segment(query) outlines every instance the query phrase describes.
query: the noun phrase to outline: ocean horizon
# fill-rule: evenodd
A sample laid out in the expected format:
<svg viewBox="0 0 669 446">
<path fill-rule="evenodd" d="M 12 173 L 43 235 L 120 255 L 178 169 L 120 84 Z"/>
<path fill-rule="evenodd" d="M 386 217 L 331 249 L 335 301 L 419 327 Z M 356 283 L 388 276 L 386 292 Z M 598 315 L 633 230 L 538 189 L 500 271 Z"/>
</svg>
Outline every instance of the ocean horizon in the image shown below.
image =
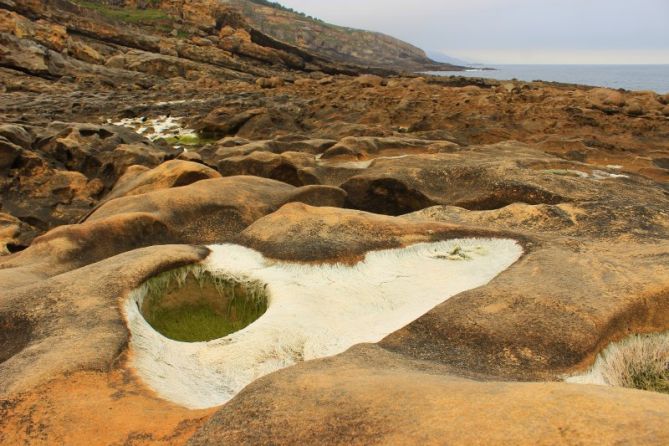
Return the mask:
<svg viewBox="0 0 669 446">
<path fill-rule="evenodd" d="M 481 67 L 475 67 L 466 71 L 454 71 L 428 72 L 427 74 L 443 76 L 462 76 L 504 80 L 513 80 L 532 81 L 539 80 L 549 82 L 555 82 L 621 89 L 637 91 L 651 90 L 661 94 L 669 93 L 669 64 L 651 65 L 537 65 L 504 64 Z"/>
</svg>

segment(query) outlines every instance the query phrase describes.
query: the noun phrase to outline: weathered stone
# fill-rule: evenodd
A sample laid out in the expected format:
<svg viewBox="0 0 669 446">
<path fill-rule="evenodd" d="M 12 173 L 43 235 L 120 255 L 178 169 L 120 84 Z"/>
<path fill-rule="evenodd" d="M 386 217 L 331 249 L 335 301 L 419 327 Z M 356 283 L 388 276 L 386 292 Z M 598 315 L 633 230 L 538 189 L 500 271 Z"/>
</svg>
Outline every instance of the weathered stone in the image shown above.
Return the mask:
<svg viewBox="0 0 669 446">
<path fill-rule="evenodd" d="M 277 77 L 273 77 L 269 78 L 260 78 L 256 80 L 256 85 L 257 85 L 264 89 L 275 88 L 279 87 L 283 85 L 283 81 L 281 78 Z"/>
<path fill-rule="evenodd" d="M 356 78 L 356 82 L 363 87 L 371 88 L 372 87 L 379 87 L 383 85 L 384 81 L 380 76 L 368 75 L 363 75 Z"/>
<path fill-rule="evenodd" d="M 5 137 L 0 137 L 0 169 L 7 169 L 11 167 L 14 163 L 18 157 L 22 150 L 21 147 L 18 146 L 9 141 Z"/>
<path fill-rule="evenodd" d="M 9 444 L 141 444 L 217 444 L 379 444 L 560 443 L 666 443 L 666 395 L 552 382 L 587 370 L 604 347 L 635 333 L 657 333 L 669 330 L 667 247 L 669 95 L 549 83 L 400 75 L 379 66 L 419 72 L 432 65 L 420 51 L 384 36 L 339 30 L 270 6 L 249 3 L 240 11 L 215 0 L 105 0 L 96 4 L 61 0 L 0 0 L 0 201 L 0 439 Z M 367 253 L 463 237 L 514 239 L 524 251 L 522 257 L 490 282 L 458 294 L 376 338 L 374 344 L 359 345 L 333 357 L 301 363 L 310 351 L 277 352 L 271 339 L 263 340 L 269 359 L 289 354 L 292 366 L 253 382 L 224 407 L 192 412 L 160 398 L 137 366 L 136 333 L 129 337 L 128 295 L 148 279 L 168 269 L 216 260 L 200 244 L 241 244 L 214 248 L 216 253 L 258 250 L 264 268 L 323 271 L 326 289 L 338 288 L 339 274 L 366 267 L 362 260 L 386 255 Z M 130 130 L 103 124 L 127 118 L 180 122 L 179 135 L 199 131 L 188 146 L 168 138 L 152 141 Z M 347 282 L 346 303 L 371 297 L 356 292 L 355 284 L 371 285 L 374 272 Z M 407 277 L 393 272 L 395 264 L 386 268 L 379 289 L 393 288 Z M 467 268 L 469 259 L 455 251 L 433 255 Z M 336 318 L 331 300 L 315 310 Z M 421 299 L 423 284 L 417 283 L 407 300 Z M 241 257 L 229 261 L 252 278 Z M 118 8 L 127 8 L 132 19 L 124 20 Z M 340 341 L 327 331 L 324 343 Z"/>
</svg>

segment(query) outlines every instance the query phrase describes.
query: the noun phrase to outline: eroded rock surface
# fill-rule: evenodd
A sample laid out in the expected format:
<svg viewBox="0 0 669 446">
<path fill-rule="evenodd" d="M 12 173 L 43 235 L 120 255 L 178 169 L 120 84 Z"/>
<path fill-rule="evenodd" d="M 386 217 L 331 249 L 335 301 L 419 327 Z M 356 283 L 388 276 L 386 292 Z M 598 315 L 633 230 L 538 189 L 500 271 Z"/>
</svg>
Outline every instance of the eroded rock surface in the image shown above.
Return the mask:
<svg viewBox="0 0 669 446">
<path fill-rule="evenodd" d="M 634 334 L 669 331 L 669 97 L 659 94 L 567 85 L 405 75 L 331 60 L 316 42 L 285 42 L 282 29 L 258 29 L 230 4 L 207 0 L 94 2 L 0 0 L 0 443 L 17 444 L 465 444 L 477 443 L 665 444 L 669 397 L 657 393 L 563 383 L 564 377 L 585 372 L 606 345 Z M 333 357 L 305 362 L 296 348 L 290 364 L 254 382 L 220 409 L 189 410 L 161 398 L 133 367 L 133 348 L 123 309 L 134 289 L 162 272 L 211 261 L 209 245 L 228 243 L 263 255 L 263 268 L 308 264 L 311 271 L 354 268 L 371 252 L 464 238 L 511 239 L 523 249 L 522 257 L 487 284 L 453 296 L 373 344 L 358 345 Z M 468 265 L 468 253 L 456 247 L 439 258 Z"/>
</svg>

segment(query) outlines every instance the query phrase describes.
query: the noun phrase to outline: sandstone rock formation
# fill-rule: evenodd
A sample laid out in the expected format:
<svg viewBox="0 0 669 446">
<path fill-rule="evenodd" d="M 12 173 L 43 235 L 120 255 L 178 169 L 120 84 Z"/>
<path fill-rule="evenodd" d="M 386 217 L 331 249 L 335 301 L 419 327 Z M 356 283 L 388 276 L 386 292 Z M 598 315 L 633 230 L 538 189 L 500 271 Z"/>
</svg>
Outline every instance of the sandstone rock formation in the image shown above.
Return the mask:
<svg viewBox="0 0 669 446">
<path fill-rule="evenodd" d="M 568 85 L 406 75 L 331 61 L 317 43 L 295 42 L 256 27 L 227 3 L 207 10 L 210 0 L 69 2 L 0 0 L 0 444 L 469 444 L 473 443 L 666 444 L 669 395 L 647 391 L 566 383 L 568 377 L 585 373 L 606 346 L 638 333 L 661 333 L 669 331 L 669 98 L 665 95 Z M 276 336 L 260 346 L 258 362 L 273 364 L 250 381 L 231 383 L 233 400 L 222 406 L 193 411 L 170 401 L 135 364 L 139 355 L 126 310 L 140 288 L 179 268 L 203 268 L 222 258 L 237 278 L 262 270 L 270 288 L 283 285 L 282 312 L 305 295 L 317 300 L 320 295 L 300 280 L 300 270 L 322 275 L 320 282 L 349 291 L 327 296 L 314 321 L 342 318 L 332 300 L 347 299 L 348 321 L 367 316 L 351 309 L 372 276 L 343 284 L 334 282 L 385 250 L 429 250 L 434 243 L 504 238 L 523 253 L 479 286 L 443 299 L 374 339 L 325 359 L 297 343 L 282 352 Z M 498 256 L 481 245 L 411 256 L 411 280 L 397 273 L 378 286 L 379 307 L 392 310 L 395 302 L 380 292 L 402 282 L 406 301 L 421 300 L 432 273 L 423 255 L 467 269 L 475 256 Z M 291 270 L 290 286 L 272 280 L 279 271 Z M 197 367 L 208 362 L 188 358 L 173 362 Z"/>
<path fill-rule="evenodd" d="M 259 30 L 281 41 L 302 47 L 310 51 L 325 55 L 333 60 L 365 66 L 373 66 L 410 71 L 446 70 L 459 71 L 462 67 L 436 62 L 428 58 L 424 51 L 414 46 L 384 34 L 331 25 L 291 10 L 273 2 L 248 0 L 228 0 L 229 3 L 239 8 L 250 24 Z"/>
</svg>

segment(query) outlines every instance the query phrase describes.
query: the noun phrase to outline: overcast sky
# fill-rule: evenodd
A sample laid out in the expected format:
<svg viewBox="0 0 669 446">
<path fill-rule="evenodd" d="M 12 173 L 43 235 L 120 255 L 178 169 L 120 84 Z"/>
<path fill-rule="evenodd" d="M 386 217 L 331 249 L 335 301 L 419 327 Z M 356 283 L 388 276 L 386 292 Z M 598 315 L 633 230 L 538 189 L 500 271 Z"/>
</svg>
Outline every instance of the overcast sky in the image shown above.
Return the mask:
<svg viewBox="0 0 669 446">
<path fill-rule="evenodd" d="M 499 63 L 630 63 L 669 64 L 669 0 L 394 0 L 277 0 L 282 4 L 332 23 L 387 33 L 427 50 L 435 50 L 470 61 L 492 64 Z"/>
</svg>

